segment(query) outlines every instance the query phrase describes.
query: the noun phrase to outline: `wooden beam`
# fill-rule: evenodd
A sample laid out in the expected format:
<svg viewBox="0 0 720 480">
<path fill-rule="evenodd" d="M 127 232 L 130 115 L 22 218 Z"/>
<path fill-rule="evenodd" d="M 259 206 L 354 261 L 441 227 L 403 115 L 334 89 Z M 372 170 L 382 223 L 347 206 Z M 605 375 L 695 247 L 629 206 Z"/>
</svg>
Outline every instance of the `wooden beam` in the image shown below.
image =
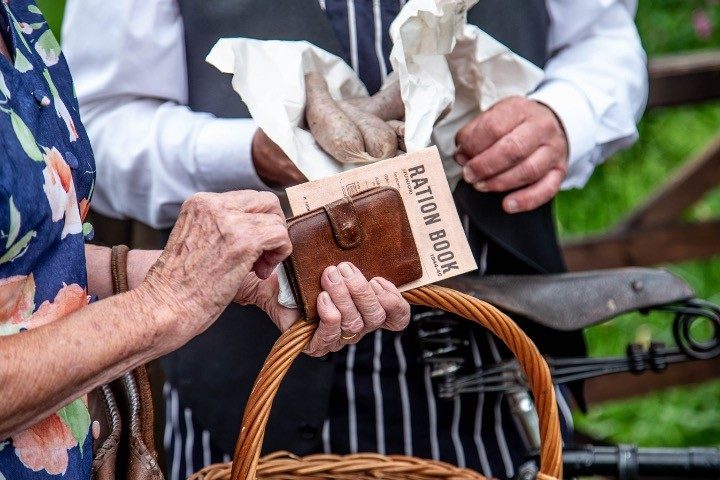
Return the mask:
<svg viewBox="0 0 720 480">
<path fill-rule="evenodd" d="M 703 197 L 707 192 L 720 185 L 720 136 L 718 134 L 704 150 L 688 161 L 664 184 L 655 192 L 639 207 L 634 210 L 625 220 L 621 221 L 616 230 L 627 230 L 677 221 L 684 211 Z"/>
<path fill-rule="evenodd" d="M 650 60 L 648 67 L 650 82 L 650 90 L 648 104 L 648 108 L 686 104 L 720 98 L 720 51 L 716 50 L 708 52 L 657 57 Z"/>
<path fill-rule="evenodd" d="M 678 223 L 629 231 L 618 231 L 574 241 L 565 242 L 563 248 L 568 268 L 572 271 L 590 270 L 605 268 L 616 268 L 626 266 L 652 266 L 661 263 L 669 263 L 708 257 L 720 253 L 720 221 L 711 221 L 696 224 Z"/>
<path fill-rule="evenodd" d="M 712 360 L 691 362 L 682 364 L 670 365 L 666 371 L 659 373 L 648 372 L 641 375 L 635 375 L 631 373 L 624 373 L 594 378 L 586 381 L 585 386 L 585 393 L 588 406 L 614 400 L 625 399 L 677 386 L 699 383 L 720 378 L 720 357 Z"/>
</svg>

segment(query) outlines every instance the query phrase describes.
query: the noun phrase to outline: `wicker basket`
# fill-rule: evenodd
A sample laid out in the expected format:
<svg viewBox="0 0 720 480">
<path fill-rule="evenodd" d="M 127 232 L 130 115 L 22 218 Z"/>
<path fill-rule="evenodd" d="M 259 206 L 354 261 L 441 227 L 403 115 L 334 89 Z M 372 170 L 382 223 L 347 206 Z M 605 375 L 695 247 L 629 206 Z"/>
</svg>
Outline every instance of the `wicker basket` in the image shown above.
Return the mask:
<svg viewBox="0 0 720 480">
<path fill-rule="evenodd" d="M 455 467 L 446 463 L 395 455 L 361 454 L 343 456 L 331 455 L 313 455 L 301 458 L 286 452 L 279 452 L 260 458 L 261 446 L 272 403 L 281 382 L 294 360 L 309 342 L 316 328 L 314 323 L 299 321 L 281 336 L 271 351 L 257 379 L 247 404 L 235 453 L 233 463 L 210 465 L 193 475 L 189 480 L 233 480 L 266 479 L 278 480 L 309 479 L 427 480 L 432 479 L 481 480 L 486 478 L 472 470 Z M 528 380 L 538 411 L 542 446 L 540 454 L 540 472 L 536 478 L 543 480 L 561 479 L 562 475 L 562 448 L 555 392 L 548 366 L 534 344 L 510 318 L 492 306 L 468 295 L 444 287 L 428 286 L 405 292 L 404 297 L 413 304 L 443 309 L 484 326 L 502 340 L 517 358 Z"/>
</svg>

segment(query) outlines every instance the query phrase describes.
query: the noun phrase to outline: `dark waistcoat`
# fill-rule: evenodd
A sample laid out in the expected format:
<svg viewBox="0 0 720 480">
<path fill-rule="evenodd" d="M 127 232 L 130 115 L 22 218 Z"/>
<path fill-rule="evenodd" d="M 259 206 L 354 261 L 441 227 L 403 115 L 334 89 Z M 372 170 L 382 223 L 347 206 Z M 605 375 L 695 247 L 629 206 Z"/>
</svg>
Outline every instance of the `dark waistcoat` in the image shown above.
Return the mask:
<svg viewBox="0 0 720 480">
<path fill-rule="evenodd" d="M 245 117 L 249 115 L 246 107 L 231 87 L 229 76 L 221 73 L 205 62 L 205 57 L 218 39 L 225 37 L 244 37 L 260 39 L 306 40 L 343 58 L 343 52 L 333 30 L 317 0 L 179 0 L 185 28 L 189 91 L 189 106 L 194 110 L 212 113 L 220 117 Z M 456 198 L 461 208 L 466 211 L 480 229 L 534 269 L 541 272 L 563 270 L 563 262 L 556 242 L 551 205 L 546 205 L 531 213 L 507 216 L 500 207 L 503 195 L 477 193 L 463 182 L 456 190 Z M 548 18 L 544 0 L 481 0 L 468 12 L 468 21 L 478 26 L 516 52 L 542 68 L 547 58 L 547 38 Z"/>
<path fill-rule="evenodd" d="M 193 110 L 212 113 L 219 117 L 248 117 L 247 108 L 232 89 L 229 75 L 222 74 L 205 62 L 205 57 L 218 39 L 225 37 L 246 37 L 260 39 L 305 40 L 341 57 L 345 57 L 330 23 L 316 0 L 178 0 L 185 27 L 189 90 L 189 105 Z M 193 414 L 210 429 L 214 439 L 226 451 L 231 451 L 242 409 L 228 405 L 243 402 L 266 354 L 276 336 L 268 320 L 257 311 L 244 310 L 241 319 L 236 312 L 226 314 L 205 334 L 199 337 L 165 363 L 170 381 L 179 388 L 181 396 L 193 407 Z M 458 207 L 469 214 L 475 226 L 535 272 L 554 272 L 563 270 L 563 261 L 556 241 L 551 205 L 546 205 L 533 212 L 511 216 L 501 212 L 502 195 L 481 194 L 462 181 L 454 193 Z M 300 454 L 317 449 L 320 439 L 318 434 L 326 413 L 334 364 L 304 357 L 292 369 L 303 374 L 288 376 L 275 403 L 265 444 L 267 450 L 288 449 Z M 544 0 L 481 0 L 468 14 L 468 20 L 541 68 L 546 60 L 548 17 Z M 218 342 L 229 346 L 217 349 Z"/>
</svg>

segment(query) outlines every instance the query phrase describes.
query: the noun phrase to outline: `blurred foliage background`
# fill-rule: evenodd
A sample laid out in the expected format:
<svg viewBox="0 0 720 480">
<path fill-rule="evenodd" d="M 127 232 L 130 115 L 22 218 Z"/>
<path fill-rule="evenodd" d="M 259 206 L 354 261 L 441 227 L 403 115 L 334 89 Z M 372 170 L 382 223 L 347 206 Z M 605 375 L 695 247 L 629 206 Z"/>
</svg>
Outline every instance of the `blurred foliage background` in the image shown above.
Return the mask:
<svg viewBox="0 0 720 480">
<path fill-rule="evenodd" d="M 49 25 L 57 37 L 60 38 L 60 28 L 65 4 L 65 0 L 36 0 L 37 5 L 40 7 Z"/>
<path fill-rule="evenodd" d="M 711 102 L 697 106 L 656 109 L 647 113 L 639 125 L 640 139 L 634 147 L 613 157 L 600 167 L 583 190 L 564 192 L 558 197 L 557 208 L 558 227 L 563 238 L 607 230 L 644 200 L 647 195 L 669 178 L 688 156 L 703 149 L 714 135 L 720 134 L 720 102 Z M 635 443 L 647 446 L 682 446 L 695 445 L 720 446 L 720 380 L 698 386 L 677 388 L 636 399 L 595 407 L 587 416 L 576 412 L 576 423 L 579 429 L 596 437 L 615 442 Z M 649 56 L 720 48 L 720 0 L 640 0 L 637 18 L 638 28 Z M 591 355 L 622 354 L 627 343 L 633 341 L 647 342 L 650 338 L 672 343 L 671 326 L 672 318 L 667 315 L 627 315 L 610 323 L 590 328 L 586 334 Z M 720 304 L 720 257 L 666 266 L 687 280 L 701 297 Z M 703 220 L 720 215 L 720 190 L 710 193 L 687 213 L 687 218 Z"/>
<path fill-rule="evenodd" d="M 614 157 L 599 167 L 585 189 L 561 193 L 557 203 L 558 228 L 563 238 L 606 230 L 644 200 L 646 196 L 671 175 L 689 155 L 702 149 L 713 135 L 720 134 L 720 101 L 699 106 L 658 109 L 646 114 L 639 127 L 640 140 L 633 148 Z M 587 416 L 576 412 L 576 422 L 580 429 L 598 438 L 616 442 L 635 443 L 647 446 L 720 445 L 720 380 L 697 386 L 678 388 L 636 399 L 596 407 Z M 716 48 L 720 48 L 720 0 L 641 0 L 636 21 L 649 56 Z M 629 341 L 647 341 L 651 338 L 672 342 L 670 328 L 672 319 L 667 316 L 652 316 L 627 315 L 610 323 L 592 328 L 586 334 L 591 355 L 622 354 Z M 690 282 L 701 297 L 720 303 L 720 257 L 704 261 L 690 262 L 667 266 Z M 690 219 L 705 219 L 720 215 L 720 190 L 710 194 L 687 214 Z M 50 24 L 59 36 L 64 0 L 37 0 Z"/>
</svg>

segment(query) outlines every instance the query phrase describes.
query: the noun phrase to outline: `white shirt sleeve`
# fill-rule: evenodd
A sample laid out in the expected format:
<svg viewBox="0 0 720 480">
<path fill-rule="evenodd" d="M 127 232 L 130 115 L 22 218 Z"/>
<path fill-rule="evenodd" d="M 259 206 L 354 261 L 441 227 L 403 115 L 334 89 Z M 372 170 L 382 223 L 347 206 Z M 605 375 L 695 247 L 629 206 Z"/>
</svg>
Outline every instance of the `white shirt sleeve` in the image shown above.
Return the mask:
<svg viewBox="0 0 720 480">
<path fill-rule="evenodd" d="M 158 229 L 172 225 L 184 200 L 197 191 L 224 191 L 243 188 L 267 189 L 254 170 L 251 155 L 251 141 L 257 126 L 249 119 L 219 119 L 209 114 L 193 112 L 187 106 L 187 78 L 183 23 L 175 0 L 68 0 L 63 25 L 63 48 L 72 73 L 84 123 L 94 148 L 97 166 L 97 180 L 92 206 L 103 214 L 117 218 L 135 218 Z"/>
<path fill-rule="evenodd" d="M 636 123 L 642 115 L 647 100 L 648 84 L 645 54 L 634 21 L 638 0 L 547 0 L 550 17 L 549 48 L 552 55 L 545 68 L 545 80 L 530 97 L 553 108 L 565 128 L 569 145 L 569 166 L 568 175 L 562 185 L 562 189 L 579 188 L 585 185 L 596 166 L 613 153 L 632 144 L 638 137 Z"/>
</svg>

